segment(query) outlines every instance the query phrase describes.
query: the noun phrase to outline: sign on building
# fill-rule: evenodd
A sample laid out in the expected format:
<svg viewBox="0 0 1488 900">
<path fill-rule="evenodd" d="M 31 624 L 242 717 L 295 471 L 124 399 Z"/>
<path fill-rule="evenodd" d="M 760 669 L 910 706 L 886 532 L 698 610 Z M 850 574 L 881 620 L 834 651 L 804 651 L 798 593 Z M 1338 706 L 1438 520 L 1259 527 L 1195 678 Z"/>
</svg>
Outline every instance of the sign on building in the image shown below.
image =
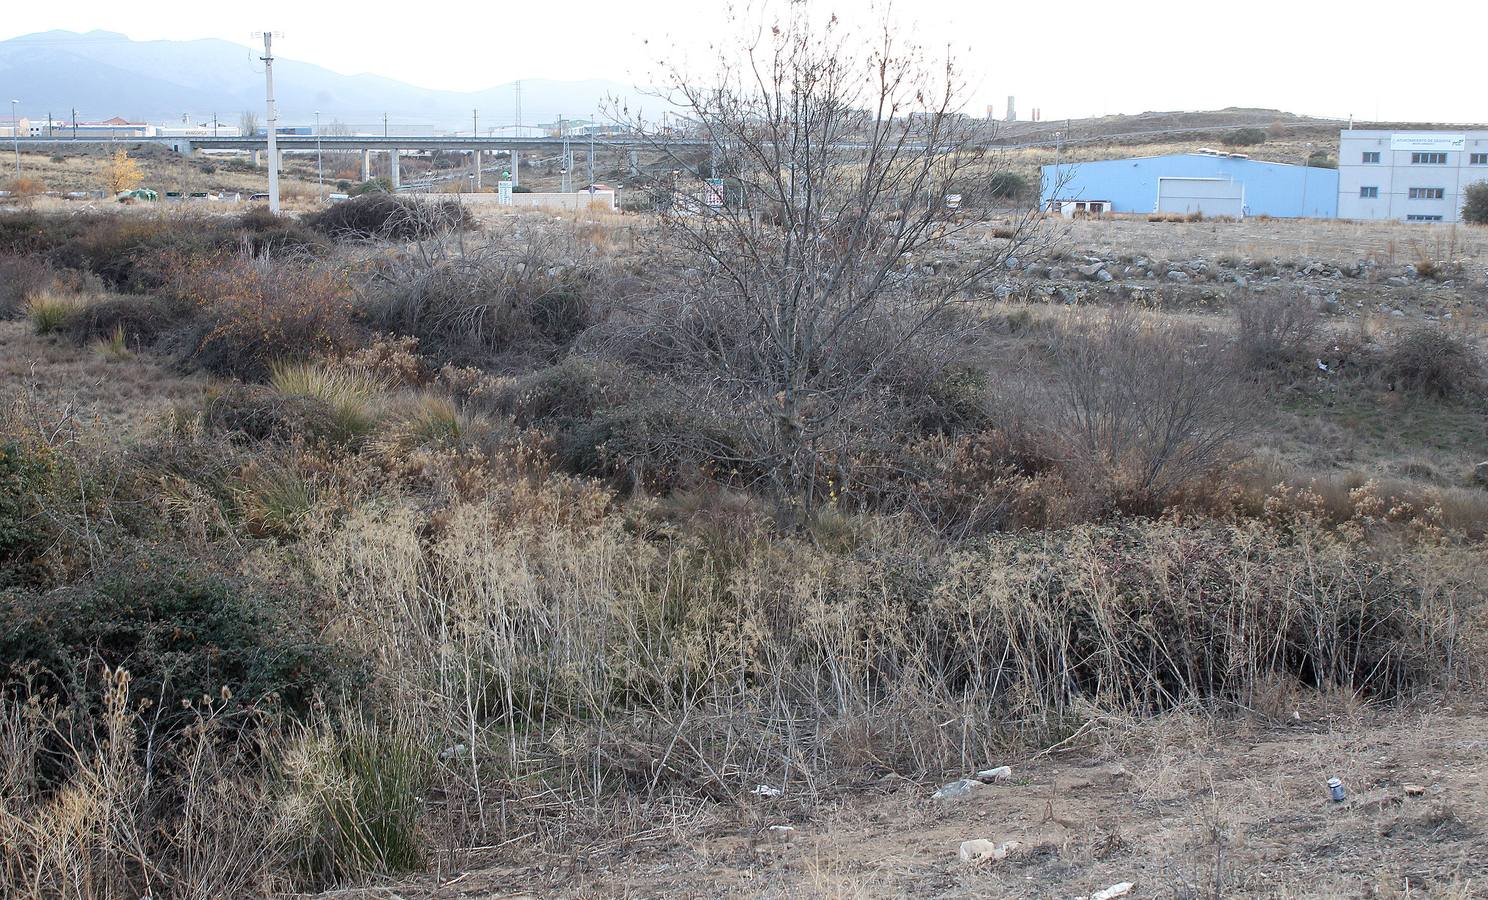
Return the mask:
<svg viewBox="0 0 1488 900">
<path fill-rule="evenodd" d="M 720 209 L 724 204 L 724 183 L 722 178 L 707 178 L 705 182 L 703 197 L 705 204 L 712 209 Z"/>
<path fill-rule="evenodd" d="M 1412 133 L 1408 134 L 1391 134 L 1391 151 L 1461 152 L 1465 149 L 1466 137 L 1462 134 L 1428 133 Z"/>
</svg>

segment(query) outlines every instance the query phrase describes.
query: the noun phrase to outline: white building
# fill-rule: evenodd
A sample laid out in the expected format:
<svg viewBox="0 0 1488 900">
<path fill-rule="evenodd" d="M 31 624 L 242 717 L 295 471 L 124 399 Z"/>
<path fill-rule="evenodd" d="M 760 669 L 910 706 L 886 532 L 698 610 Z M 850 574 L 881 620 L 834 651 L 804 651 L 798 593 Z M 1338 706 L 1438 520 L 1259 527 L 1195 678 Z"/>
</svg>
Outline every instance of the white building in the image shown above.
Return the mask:
<svg viewBox="0 0 1488 900">
<path fill-rule="evenodd" d="M 1488 130 L 1464 131 L 1393 131 L 1349 129 L 1340 133 L 1338 217 L 1346 219 L 1387 219 L 1416 222 L 1459 222 L 1465 187 L 1475 182 L 1488 181 Z"/>
</svg>

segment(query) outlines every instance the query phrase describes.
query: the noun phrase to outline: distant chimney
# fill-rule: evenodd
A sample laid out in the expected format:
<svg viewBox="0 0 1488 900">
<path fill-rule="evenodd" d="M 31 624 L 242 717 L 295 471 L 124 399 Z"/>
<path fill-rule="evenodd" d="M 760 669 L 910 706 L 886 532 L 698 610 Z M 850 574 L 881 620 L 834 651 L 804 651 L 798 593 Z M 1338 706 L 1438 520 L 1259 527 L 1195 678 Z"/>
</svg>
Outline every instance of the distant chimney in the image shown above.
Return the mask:
<svg viewBox="0 0 1488 900">
<path fill-rule="evenodd" d="M 995 117 L 995 113 L 994 106 L 989 103 L 986 107 L 986 114 L 985 116 L 987 120 L 993 120 Z"/>
<path fill-rule="evenodd" d="M 1007 103 L 1006 116 L 1006 121 L 1011 122 L 1016 121 L 1015 99 L 1013 95 L 1009 95 Z"/>
</svg>

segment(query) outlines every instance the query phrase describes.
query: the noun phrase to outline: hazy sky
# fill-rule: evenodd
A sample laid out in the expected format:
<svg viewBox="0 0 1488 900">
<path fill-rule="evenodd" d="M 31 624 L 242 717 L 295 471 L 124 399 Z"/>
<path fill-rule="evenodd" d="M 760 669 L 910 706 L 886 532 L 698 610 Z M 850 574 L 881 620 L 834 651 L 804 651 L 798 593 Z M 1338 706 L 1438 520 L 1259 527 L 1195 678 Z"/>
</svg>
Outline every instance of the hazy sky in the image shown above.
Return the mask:
<svg viewBox="0 0 1488 900">
<path fill-rule="evenodd" d="M 979 113 L 991 102 L 1001 115 L 1008 94 L 1015 94 L 1021 117 L 1040 107 L 1045 119 L 1155 110 L 1258 106 L 1322 116 L 1482 122 L 1488 117 L 1476 28 L 1433 27 L 1384 33 L 1364 23 L 1372 6 L 1398 20 L 1402 7 L 1365 0 L 1342 5 L 1273 0 L 1202 4 L 1187 0 L 1076 0 L 1060 3 L 898 0 L 894 15 L 919 41 L 953 47 L 965 65 L 972 87 L 968 110 Z M 657 57 L 707 56 L 702 47 L 725 25 L 718 0 L 496 0 L 479 3 L 382 4 L 374 0 L 343 2 L 120 3 L 115 0 L 69 0 L 59 3 L 10 3 L 0 23 L 0 39 L 53 28 L 118 31 L 138 40 L 215 37 L 251 45 L 251 33 L 267 29 L 285 32 L 277 53 L 346 73 L 370 72 L 437 89 L 479 89 L 521 78 L 608 78 L 630 84 L 644 82 Z M 848 20 L 868 18 L 871 0 L 815 2 Z M 1482 10 L 1476 0 L 1448 0 L 1434 9 Z M 1350 67 L 1344 56 L 1364 61 Z"/>
</svg>

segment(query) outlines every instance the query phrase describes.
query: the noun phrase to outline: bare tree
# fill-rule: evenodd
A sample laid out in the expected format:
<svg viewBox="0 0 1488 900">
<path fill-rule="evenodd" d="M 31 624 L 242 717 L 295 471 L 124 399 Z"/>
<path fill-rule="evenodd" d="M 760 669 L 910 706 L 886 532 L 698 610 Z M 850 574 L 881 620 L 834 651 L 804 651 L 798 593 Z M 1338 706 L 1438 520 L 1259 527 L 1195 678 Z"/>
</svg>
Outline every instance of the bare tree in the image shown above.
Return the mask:
<svg viewBox="0 0 1488 900">
<path fill-rule="evenodd" d="M 757 461 L 787 490 L 810 497 L 822 458 L 840 453 L 851 439 L 860 400 L 906 366 L 933 365 L 935 356 L 971 318 L 954 314 L 951 306 L 974 295 L 970 289 L 1043 241 L 1036 208 L 997 207 L 985 187 L 1007 170 L 1006 160 L 988 149 L 989 125 L 961 114 L 963 86 L 954 60 L 932 61 L 921 49 L 900 42 L 886 22 L 869 34 L 855 33 L 835 17 L 814 20 L 808 3 L 792 2 L 772 21 L 751 24 L 736 16 L 741 38 L 719 48 L 714 78 L 703 82 L 675 68 L 664 71 L 662 98 L 676 109 L 664 129 L 623 111 L 631 128 L 674 161 L 675 172 L 662 195 L 666 252 L 684 269 L 686 287 L 658 319 L 646 324 L 672 359 L 702 376 L 695 390 L 755 413 L 761 427 Z M 694 148 L 679 147 L 678 134 L 696 138 Z"/>
<path fill-rule="evenodd" d="M 241 112 L 239 122 L 239 132 L 241 136 L 248 137 L 255 135 L 259 127 L 259 116 L 254 110 L 245 110 Z"/>
</svg>

